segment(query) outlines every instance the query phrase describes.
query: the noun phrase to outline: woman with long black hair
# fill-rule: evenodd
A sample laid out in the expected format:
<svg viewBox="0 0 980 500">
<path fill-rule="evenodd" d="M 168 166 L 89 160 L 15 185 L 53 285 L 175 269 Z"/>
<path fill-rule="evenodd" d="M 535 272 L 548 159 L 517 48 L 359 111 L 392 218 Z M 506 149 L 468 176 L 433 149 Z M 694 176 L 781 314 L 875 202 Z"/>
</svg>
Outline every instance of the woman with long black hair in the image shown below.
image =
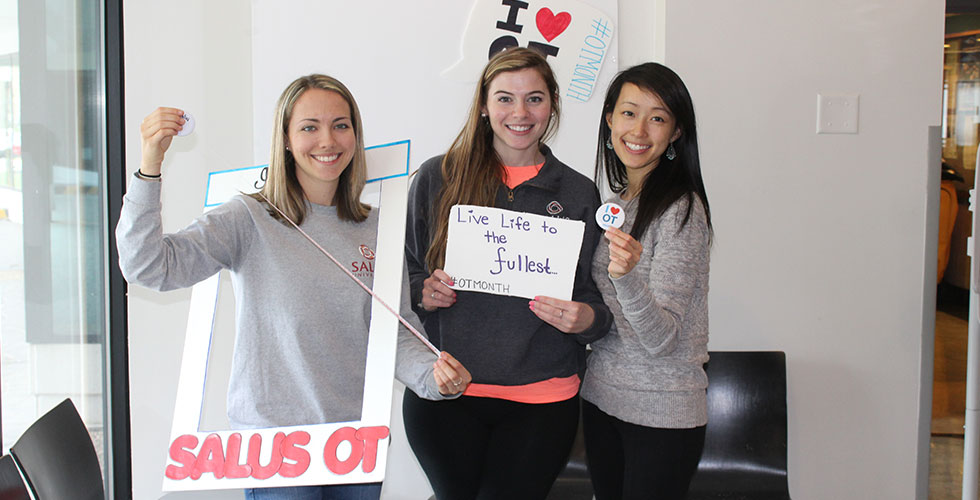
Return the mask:
<svg viewBox="0 0 980 500">
<path fill-rule="evenodd" d="M 693 104 L 685 84 L 671 69 L 657 63 L 647 63 L 624 70 L 613 80 L 606 95 L 599 130 L 596 178 L 604 177 L 615 194 L 609 201 L 621 205 L 626 215 L 622 230 L 610 227 L 605 234 L 608 244 L 600 244 L 595 253 L 591 273 L 614 317 L 614 326 L 607 336 L 594 342 L 581 392 L 588 463 L 597 499 L 684 499 L 704 446 L 707 378 L 702 365 L 707 361 L 709 248 L 712 234 L 709 206 L 701 174 Z"/>
</svg>

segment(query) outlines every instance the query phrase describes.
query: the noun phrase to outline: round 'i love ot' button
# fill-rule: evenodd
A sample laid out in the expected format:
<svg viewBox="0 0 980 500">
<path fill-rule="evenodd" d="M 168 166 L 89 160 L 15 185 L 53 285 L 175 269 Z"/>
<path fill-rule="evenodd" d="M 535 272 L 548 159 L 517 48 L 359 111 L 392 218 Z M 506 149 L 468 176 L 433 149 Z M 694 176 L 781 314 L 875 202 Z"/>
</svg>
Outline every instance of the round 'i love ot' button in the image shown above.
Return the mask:
<svg viewBox="0 0 980 500">
<path fill-rule="evenodd" d="M 614 203 L 605 203 L 598 208 L 595 216 L 597 224 L 603 229 L 605 230 L 611 227 L 619 228 L 623 225 L 625 218 L 625 214 L 620 206 Z"/>
</svg>

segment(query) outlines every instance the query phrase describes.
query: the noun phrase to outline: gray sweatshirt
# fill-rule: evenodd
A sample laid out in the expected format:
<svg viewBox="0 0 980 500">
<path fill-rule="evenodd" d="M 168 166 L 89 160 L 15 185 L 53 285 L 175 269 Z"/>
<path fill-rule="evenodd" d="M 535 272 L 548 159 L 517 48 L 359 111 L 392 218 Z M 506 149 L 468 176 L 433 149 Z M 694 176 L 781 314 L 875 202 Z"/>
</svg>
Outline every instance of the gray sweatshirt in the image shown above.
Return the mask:
<svg viewBox="0 0 980 500">
<path fill-rule="evenodd" d="M 121 272 L 128 282 L 163 291 L 191 286 L 226 268 L 231 272 L 236 301 L 236 337 L 227 399 L 228 416 L 234 429 L 360 420 L 371 297 L 293 228 L 273 219 L 256 199 L 240 195 L 210 211 L 176 233 L 163 235 L 161 222 L 160 183 L 136 178 L 130 183 L 116 231 Z M 373 283 L 378 220 L 376 210 L 361 224 L 339 220 L 334 206 L 313 205 L 301 227 L 370 287 Z M 441 399 L 431 373 L 435 356 L 405 330 L 399 328 L 397 377 L 424 398 Z M 404 317 L 412 318 L 406 283 L 401 308 Z M 174 332 L 131 332 L 135 335 L 178 335 Z"/>
<path fill-rule="evenodd" d="M 659 428 L 690 428 L 703 425 L 707 422 L 706 397 L 707 378 L 702 366 L 708 359 L 708 311 L 709 233 L 703 206 L 695 201 L 688 223 L 678 232 L 688 205 L 686 198 L 682 197 L 651 223 L 641 238 L 643 252 L 636 267 L 618 279 L 611 279 L 607 270 L 609 260 L 608 241 L 603 239 L 595 252 L 592 269 L 594 279 L 615 318 L 614 325 L 607 337 L 594 341 L 580 395 L 608 414 L 630 423 Z M 629 233 L 637 212 L 637 198 L 627 202 L 615 195 L 611 200 L 624 208 L 627 220 L 621 230 Z"/>
</svg>

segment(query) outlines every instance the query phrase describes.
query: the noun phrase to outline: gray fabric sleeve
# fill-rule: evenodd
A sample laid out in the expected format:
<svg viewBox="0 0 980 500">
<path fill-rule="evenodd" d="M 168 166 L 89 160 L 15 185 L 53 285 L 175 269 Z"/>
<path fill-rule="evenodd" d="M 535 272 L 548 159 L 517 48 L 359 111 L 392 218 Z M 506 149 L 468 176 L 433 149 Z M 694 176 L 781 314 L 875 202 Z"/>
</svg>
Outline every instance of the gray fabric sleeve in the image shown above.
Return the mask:
<svg viewBox="0 0 980 500">
<path fill-rule="evenodd" d="M 242 219 L 248 217 L 245 210 L 235 210 L 237 202 L 231 201 L 205 214 L 180 231 L 164 236 L 162 229 L 160 194 L 162 183 L 134 177 L 125 196 L 116 233 L 120 269 L 127 282 L 162 291 L 188 287 L 213 275 L 224 268 L 233 268 L 239 257 L 247 250 L 250 231 Z"/>
<path fill-rule="evenodd" d="M 433 364 L 437 359 L 436 355 L 430 350 L 403 325 L 399 324 L 396 369 L 396 378 L 404 384 L 421 398 L 432 400 L 455 399 L 461 394 L 448 396 L 440 393 L 433 374 Z M 417 330 L 424 333 L 421 323 L 413 312 L 411 304 L 411 294 L 408 288 L 408 275 L 406 267 L 403 278 L 403 290 L 401 295 L 400 314 Z"/>
<path fill-rule="evenodd" d="M 688 202 L 683 198 L 667 209 L 658 220 L 656 226 L 651 225 L 642 239 L 644 247 L 641 258 L 651 260 L 649 276 L 641 276 L 636 269 L 616 279 L 611 279 L 625 319 L 634 330 L 645 334 L 637 337 L 642 346 L 652 355 L 672 352 L 699 275 L 702 271 L 709 237 L 705 214 L 700 203 L 696 202 L 692 208 L 688 222 L 681 228 Z M 655 248 L 650 248 L 652 241 L 656 241 Z"/>
</svg>

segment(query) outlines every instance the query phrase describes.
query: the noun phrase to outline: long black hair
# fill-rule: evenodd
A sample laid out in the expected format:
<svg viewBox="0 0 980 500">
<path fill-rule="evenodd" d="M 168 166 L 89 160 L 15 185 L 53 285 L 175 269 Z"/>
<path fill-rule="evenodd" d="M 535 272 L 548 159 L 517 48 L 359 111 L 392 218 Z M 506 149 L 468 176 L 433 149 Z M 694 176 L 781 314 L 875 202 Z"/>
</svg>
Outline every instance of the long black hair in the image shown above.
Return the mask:
<svg viewBox="0 0 980 500">
<path fill-rule="evenodd" d="M 646 177 L 640 190 L 638 212 L 630 234 L 638 241 L 651 223 L 676 201 L 682 197 L 687 197 L 687 208 L 681 227 L 688 223 L 696 195 L 704 209 L 709 235 L 712 229 L 710 211 L 700 167 L 694 108 L 689 92 L 681 79 L 674 71 L 658 63 L 644 63 L 620 72 L 614 79 L 607 90 L 599 126 L 595 176 L 598 181 L 603 171 L 611 189 L 614 193 L 623 193 L 628 186 L 627 170 L 614 151 L 605 146 L 611 138 L 611 132 L 605 117 L 613 112 L 624 83 L 632 83 L 641 89 L 659 96 L 674 118 L 682 135 L 672 144 L 677 156 L 672 160 L 662 156 L 657 166 Z"/>
</svg>

